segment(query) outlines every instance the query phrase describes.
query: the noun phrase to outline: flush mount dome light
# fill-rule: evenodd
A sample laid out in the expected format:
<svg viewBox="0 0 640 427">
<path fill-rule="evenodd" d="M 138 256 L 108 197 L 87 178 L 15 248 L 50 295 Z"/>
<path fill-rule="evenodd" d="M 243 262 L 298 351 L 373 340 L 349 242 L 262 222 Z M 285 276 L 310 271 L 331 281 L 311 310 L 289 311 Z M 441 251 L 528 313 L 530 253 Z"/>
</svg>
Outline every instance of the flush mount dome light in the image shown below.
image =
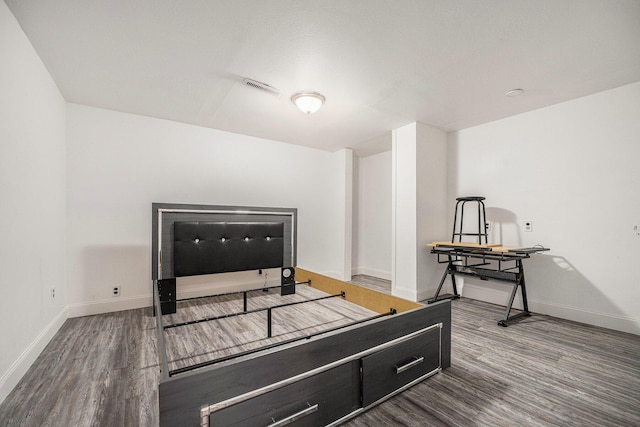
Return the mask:
<svg viewBox="0 0 640 427">
<path fill-rule="evenodd" d="M 325 97 L 319 93 L 315 92 L 302 92 L 294 94 L 291 98 L 292 102 L 304 113 L 311 114 L 319 110 L 325 100 Z"/>
<path fill-rule="evenodd" d="M 513 97 L 521 95 L 524 93 L 524 90 L 519 88 L 515 89 L 513 89 L 506 92 L 505 95 L 508 97 Z"/>
</svg>

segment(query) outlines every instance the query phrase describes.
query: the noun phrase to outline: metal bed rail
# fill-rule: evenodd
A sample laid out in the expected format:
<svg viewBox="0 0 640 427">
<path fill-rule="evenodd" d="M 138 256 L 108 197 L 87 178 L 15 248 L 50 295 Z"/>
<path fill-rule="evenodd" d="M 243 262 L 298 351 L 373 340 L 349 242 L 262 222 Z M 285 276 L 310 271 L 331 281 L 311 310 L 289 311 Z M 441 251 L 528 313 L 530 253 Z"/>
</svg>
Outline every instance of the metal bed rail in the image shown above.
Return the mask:
<svg viewBox="0 0 640 427">
<path fill-rule="evenodd" d="M 160 366 L 162 378 L 165 379 L 170 377 L 167 359 L 166 349 L 166 345 L 164 337 L 163 316 L 162 316 L 160 299 L 159 294 L 159 288 L 156 282 L 154 288 L 154 307 L 153 307 L 156 319 L 156 325 L 157 347 L 160 360 Z"/>
<path fill-rule="evenodd" d="M 259 290 L 263 288 L 212 295 L 207 297 L 244 293 L 245 307 L 244 311 L 171 324 L 164 324 L 162 310 L 162 301 L 161 301 L 158 281 L 154 279 L 153 311 L 156 318 L 156 328 L 158 351 L 162 378 L 166 379 L 175 375 L 259 352 L 303 340 L 307 340 L 313 337 L 343 329 L 397 313 L 395 309 L 391 308 L 386 312 L 331 328 L 274 343 L 207 361 L 176 369 L 170 370 L 168 366 L 167 349 L 164 331 L 168 329 L 248 314 L 267 311 L 267 332 L 268 338 L 272 338 L 272 310 L 289 306 L 339 297 L 345 298 L 346 294 L 343 290 L 340 293 L 306 300 L 286 303 L 246 311 L 246 293 Z M 208 296 L 183 299 L 179 301 L 184 301 L 203 298 Z M 306 282 L 298 282 L 295 284 L 310 284 L 310 280 Z M 279 285 L 272 288 L 279 288 Z"/>
<path fill-rule="evenodd" d="M 326 299 L 338 297 L 344 297 L 346 293 L 342 292 L 337 294 L 300 301 L 296 301 L 267 307 L 262 307 L 250 310 L 225 314 L 217 316 L 213 316 L 189 321 L 181 322 L 164 326 L 164 330 L 172 328 L 191 325 L 199 323 L 218 320 L 233 317 L 267 311 L 269 320 L 269 332 L 271 329 L 271 313 L 273 309 L 281 308 L 310 302 L 314 302 Z M 270 332 L 268 337 L 271 337 Z"/>
<path fill-rule="evenodd" d="M 175 301 L 176 303 L 179 302 L 202 299 L 218 297 L 230 295 L 243 294 L 243 298 L 245 302 L 245 311 L 246 307 L 247 293 L 251 292 L 266 291 L 273 289 L 280 289 L 284 287 L 293 286 L 290 284 L 281 285 L 267 286 L 238 291 L 234 291 L 217 294 L 200 296 L 187 298 L 177 299 Z M 297 282 L 293 285 L 311 284 L 311 280 L 303 282 Z M 160 301 L 163 302 L 171 302 L 169 301 Z"/>
<path fill-rule="evenodd" d="M 300 341 L 307 340 L 311 338 L 357 325 L 398 313 L 395 309 L 391 308 L 389 312 L 383 313 L 377 315 L 338 326 L 313 333 L 300 336 L 267 345 L 226 356 L 195 364 L 169 371 L 169 376 L 172 376 L 208 366 L 214 365 L 223 362 L 275 348 Z"/>
</svg>

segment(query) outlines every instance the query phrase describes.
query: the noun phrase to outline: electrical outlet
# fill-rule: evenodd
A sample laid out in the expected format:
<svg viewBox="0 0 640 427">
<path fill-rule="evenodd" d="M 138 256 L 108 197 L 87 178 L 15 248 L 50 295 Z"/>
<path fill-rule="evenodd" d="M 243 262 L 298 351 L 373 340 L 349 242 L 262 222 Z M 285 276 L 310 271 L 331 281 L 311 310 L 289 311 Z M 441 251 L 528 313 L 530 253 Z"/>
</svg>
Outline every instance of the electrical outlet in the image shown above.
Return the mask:
<svg viewBox="0 0 640 427">
<path fill-rule="evenodd" d="M 119 297 L 120 295 L 120 286 L 114 286 L 113 289 L 113 294 L 112 292 L 113 297 Z"/>
<path fill-rule="evenodd" d="M 532 232 L 533 226 L 531 221 L 526 221 L 525 224 L 524 231 L 527 232 Z"/>
<path fill-rule="evenodd" d="M 55 288 L 52 287 L 51 290 L 51 299 L 55 299 Z"/>
</svg>

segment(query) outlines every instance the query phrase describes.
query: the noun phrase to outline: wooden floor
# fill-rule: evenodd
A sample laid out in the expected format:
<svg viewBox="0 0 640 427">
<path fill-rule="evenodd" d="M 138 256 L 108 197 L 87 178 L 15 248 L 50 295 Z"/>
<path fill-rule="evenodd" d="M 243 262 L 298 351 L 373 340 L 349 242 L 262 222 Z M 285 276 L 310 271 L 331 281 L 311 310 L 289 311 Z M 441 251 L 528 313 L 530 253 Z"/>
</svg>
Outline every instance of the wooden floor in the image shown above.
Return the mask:
<svg viewBox="0 0 640 427">
<path fill-rule="evenodd" d="M 504 314 L 503 307 L 465 299 L 453 301 L 452 316 L 452 367 L 419 384 L 348 422 L 347 426 L 515 426 L 640 426 L 640 337 L 535 314 L 503 329 L 495 324 Z M 154 320 L 147 308 L 95 316 L 68 319 L 19 384 L 0 406 L 0 426 L 158 426 L 157 384 L 159 379 Z M 388 282 L 366 277 L 355 277 L 354 282 L 365 286 L 389 288 Z M 315 327 L 312 319 L 308 328 Z"/>
<path fill-rule="evenodd" d="M 495 325 L 504 315 L 504 307 L 467 299 L 452 301 L 452 360 L 450 368 L 361 415 L 347 424 L 352 427 L 374 425 L 489 426 L 640 426 L 640 340 L 639 336 L 535 314 L 505 328 Z"/>
</svg>

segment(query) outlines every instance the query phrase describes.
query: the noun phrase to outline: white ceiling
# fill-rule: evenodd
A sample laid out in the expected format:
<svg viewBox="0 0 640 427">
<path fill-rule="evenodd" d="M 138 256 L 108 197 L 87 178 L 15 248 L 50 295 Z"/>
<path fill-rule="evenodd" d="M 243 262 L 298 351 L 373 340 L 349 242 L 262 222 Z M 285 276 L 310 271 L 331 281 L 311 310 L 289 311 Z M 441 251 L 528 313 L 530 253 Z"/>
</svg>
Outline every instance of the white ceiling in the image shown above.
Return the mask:
<svg viewBox="0 0 640 427">
<path fill-rule="evenodd" d="M 461 129 L 620 86 L 640 80 L 640 0 L 232 0 L 5 0 L 53 77 L 66 100 L 70 102 L 177 121 L 332 151 L 345 147 L 355 147 L 357 153 L 380 151 L 389 145 L 389 130 L 417 121 L 448 131 Z M 326 95 L 326 103 L 318 113 L 306 116 L 289 101 L 293 92 L 310 89 Z M 241 84 L 245 76 L 279 88 L 281 96 L 274 96 Z M 522 87 L 526 92 L 521 97 L 505 97 L 506 90 Z"/>
</svg>

